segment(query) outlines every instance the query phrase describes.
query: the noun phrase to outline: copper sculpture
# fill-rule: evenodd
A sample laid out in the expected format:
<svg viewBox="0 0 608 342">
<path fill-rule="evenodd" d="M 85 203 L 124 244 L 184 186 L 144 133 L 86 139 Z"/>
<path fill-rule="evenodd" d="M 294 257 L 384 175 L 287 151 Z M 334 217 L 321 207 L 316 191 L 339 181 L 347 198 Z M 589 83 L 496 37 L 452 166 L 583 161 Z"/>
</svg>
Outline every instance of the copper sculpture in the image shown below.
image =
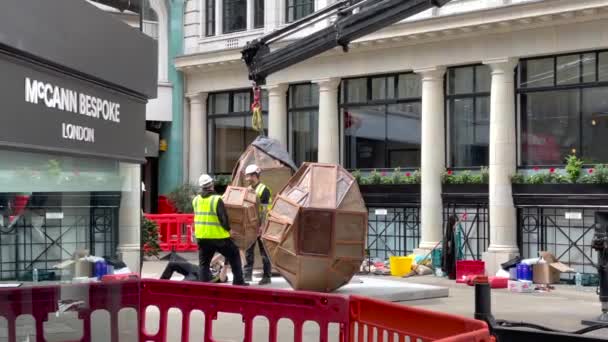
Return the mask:
<svg viewBox="0 0 608 342">
<path fill-rule="evenodd" d="M 296 169 L 288 153 L 282 145 L 276 140 L 260 136 L 244 151 L 233 170 L 231 186 L 227 188 L 223 198 L 227 209 L 231 228 L 231 236 L 240 250 L 247 250 L 257 239 L 259 226 L 257 206 L 257 197 L 254 191 L 249 188 L 245 181 L 244 171 L 248 165 L 255 164 L 261 169 L 260 180 L 270 188 L 273 194 L 279 192 L 285 185 Z M 257 260 L 262 259 L 257 256 Z"/>
<path fill-rule="evenodd" d="M 367 227 L 367 211 L 357 183 L 352 175 L 339 165 L 312 163 L 305 163 L 276 197 L 263 229 L 262 238 L 268 254 L 273 264 L 294 289 L 330 292 L 348 283 L 359 269 L 365 254 L 365 242 Z"/>
</svg>

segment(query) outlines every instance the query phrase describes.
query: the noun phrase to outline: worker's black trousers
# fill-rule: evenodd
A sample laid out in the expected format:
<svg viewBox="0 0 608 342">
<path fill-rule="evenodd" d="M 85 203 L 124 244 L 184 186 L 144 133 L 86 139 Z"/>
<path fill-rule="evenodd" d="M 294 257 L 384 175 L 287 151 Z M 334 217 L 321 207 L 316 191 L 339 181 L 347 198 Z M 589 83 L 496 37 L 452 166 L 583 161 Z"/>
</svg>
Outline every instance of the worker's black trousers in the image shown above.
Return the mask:
<svg viewBox="0 0 608 342">
<path fill-rule="evenodd" d="M 262 258 L 263 268 L 263 277 L 267 278 L 271 278 L 271 269 L 272 269 L 270 260 L 265 250 L 262 240 L 258 237 L 256 242 L 254 242 L 251 246 L 246 252 L 246 264 L 244 268 L 244 272 L 247 277 L 251 277 L 253 272 L 254 262 L 254 255 L 256 244 L 259 246 L 260 254 Z"/>
<path fill-rule="evenodd" d="M 167 280 L 171 279 L 173 273 L 176 272 L 184 276 L 186 280 L 198 280 L 199 276 L 199 271 L 197 266 L 192 264 L 188 262 L 177 262 L 171 261 L 167 266 L 163 272 L 160 279 L 164 279 Z"/>
<path fill-rule="evenodd" d="M 239 249 L 229 237 L 225 239 L 197 239 L 199 254 L 199 270 L 200 280 L 204 282 L 209 282 L 211 279 L 210 266 L 213 256 L 217 252 L 224 256 L 226 260 L 231 266 L 233 274 L 233 284 L 239 285 L 244 283 L 241 259 Z"/>
</svg>

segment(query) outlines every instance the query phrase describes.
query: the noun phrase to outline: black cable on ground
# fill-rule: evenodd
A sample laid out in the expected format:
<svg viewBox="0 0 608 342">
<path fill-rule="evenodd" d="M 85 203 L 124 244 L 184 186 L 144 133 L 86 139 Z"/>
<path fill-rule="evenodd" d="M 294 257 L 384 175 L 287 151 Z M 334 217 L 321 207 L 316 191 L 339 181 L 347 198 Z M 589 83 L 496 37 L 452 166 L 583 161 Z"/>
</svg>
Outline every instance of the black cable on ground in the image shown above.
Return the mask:
<svg viewBox="0 0 608 342">
<path fill-rule="evenodd" d="M 550 332 L 562 333 L 566 334 L 579 335 L 585 334 L 590 332 L 602 329 L 608 329 L 608 324 L 599 324 L 588 327 L 572 332 L 565 331 L 551 328 L 535 324 L 523 322 L 514 322 L 503 320 L 497 320 L 496 322 L 498 326 L 505 327 L 517 327 L 530 328 Z"/>
</svg>

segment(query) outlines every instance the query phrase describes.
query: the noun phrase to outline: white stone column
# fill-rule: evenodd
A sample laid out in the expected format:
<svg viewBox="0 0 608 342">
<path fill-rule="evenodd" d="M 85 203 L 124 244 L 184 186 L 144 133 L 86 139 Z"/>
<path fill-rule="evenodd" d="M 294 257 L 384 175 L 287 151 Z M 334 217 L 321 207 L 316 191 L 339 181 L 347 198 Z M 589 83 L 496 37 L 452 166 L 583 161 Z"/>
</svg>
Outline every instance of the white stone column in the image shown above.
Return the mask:
<svg viewBox="0 0 608 342">
<path fill-rule="evenodd" d="M 323 163 L 339 164 L 339 126 L 338 103 L 338 87 L 340 83 L 340 78 L 331 78 L 327 79 L 312 81 L 318 84 L 319 90 L 319 105 L 318 138 L 318 162 Z"/>
<path fill-rule="evenodd" d="M 207 145 L 207 106 L 206 106 L 208 94 L 206 93 L 196 93 L 188 96 L 190 103 L 190 127 L 189 136 L 190 134 L 189 159 L 190 163 L 189 168 L 189 174 L 190 182 L 196 183 L 199 177 L 203 172 L 207 172 L 207 154 L 208 150 Z"/>
<path fill-rule="evenodd" d="M 491 68 L 492 72 L 490 116 L 489 169 L 490 176 L 489 183 L 490 244 L 488 251 L 483 255 L 486 262 L 486 269 L 489 275 L 495 274 L 501 264 L 519 254 L 519 250 L 517 246 L 517 227 L 516 212 L 513 201 L 512 194 L 511 177 L 516 171 L 516 140 L 514 70 L 518 60 L 511 58 L 504 58 L 483 62 Z"/>
<path fill-rule="evenodd" d="M 139 164 L 121 163 L 120 164 L 120 175 L 122 178 L 122 184 L 121 199 L 119 211 L 119 217 L 118 248 L 117 246 L 118 255 L 131 271 L 139 273 L 140 269 L 141 246 L 140 243 L 141 229 L 140 222 L 142 213 L 141 208 L 141 173 Z"/>
<path fill-rule="evenodd" d="M 414 71 L 421 75 L 422 89 L 421 149 L 421 195 L 420 224 L 420 253 L 424 253 L 433 248 L 441 241 L 443 236 L 442 187 L 441 178 L 445 168 L 445 131 L 444 126 L 445 118 L 444 81 L 445 67 L 434 67 Z"/>
<path fill-rule="evenodd" d="M 268 136 L 279 141 L 283 146 L 287 147 L 287 102 L 286 93 L 288 88 L 288 84 L 280 84 L 276 85 L 270 85 L 266 86 L 268 93 L 269 100 L 268 117 Z"/>
</svg>

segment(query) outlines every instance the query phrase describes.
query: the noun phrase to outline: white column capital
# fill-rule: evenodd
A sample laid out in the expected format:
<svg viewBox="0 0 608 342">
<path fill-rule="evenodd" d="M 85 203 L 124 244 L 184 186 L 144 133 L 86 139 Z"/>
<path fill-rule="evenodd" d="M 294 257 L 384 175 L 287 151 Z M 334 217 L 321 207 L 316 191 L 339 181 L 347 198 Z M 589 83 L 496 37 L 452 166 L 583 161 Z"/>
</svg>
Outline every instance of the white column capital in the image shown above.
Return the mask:
<svg viewBox="0 0 608 342">
<path fill-rule="evenodd" d="M 312 83 L 314 83 L 318 84 L 320 92 L 324 92 L 329 91 L 336 90 L 340 84 L 341 80 L 340 78 L 328 78 L 324 79 L 312 80 Z"/>
<path fill-rule="evenodd" d="M 189 100 L 191 105 L 192 104 L 200 104 L 204 103 L 207 99 L 208 97 L 208 93 L 204 92 L 199 92 L 197 93 L 190 93 L 186 94 L 186 96 Z"/>
<path fill-rule="evenodd" d="M 264 89 L 268 91 L 268 95 L 271 96 L 281 96 L 285 95 L 288 89 L 289 85 L 285 83 L 280 84 L 266 85 L 262 87 Z"/>
<path fill-rule="evenodd" d="M 414 70 L 414 72 L 421 75 L 422 77 L 422 81 L 442 81 L 445 73 L 446 71 L 446 67 L 442 66 L 434 66 L 436 67 L 432 67 L 422 68 Z"/>
<path fill-rule="evenodd" d="M 493 74 L 500 74 L 509 72 L 513 72 L 519 61 L 519 58 L 509 57 L 505 57 L 503 58 L 488 59 L 482 62 L 483 64 L 488 65 L 491 69 Z"/>
</svg>

